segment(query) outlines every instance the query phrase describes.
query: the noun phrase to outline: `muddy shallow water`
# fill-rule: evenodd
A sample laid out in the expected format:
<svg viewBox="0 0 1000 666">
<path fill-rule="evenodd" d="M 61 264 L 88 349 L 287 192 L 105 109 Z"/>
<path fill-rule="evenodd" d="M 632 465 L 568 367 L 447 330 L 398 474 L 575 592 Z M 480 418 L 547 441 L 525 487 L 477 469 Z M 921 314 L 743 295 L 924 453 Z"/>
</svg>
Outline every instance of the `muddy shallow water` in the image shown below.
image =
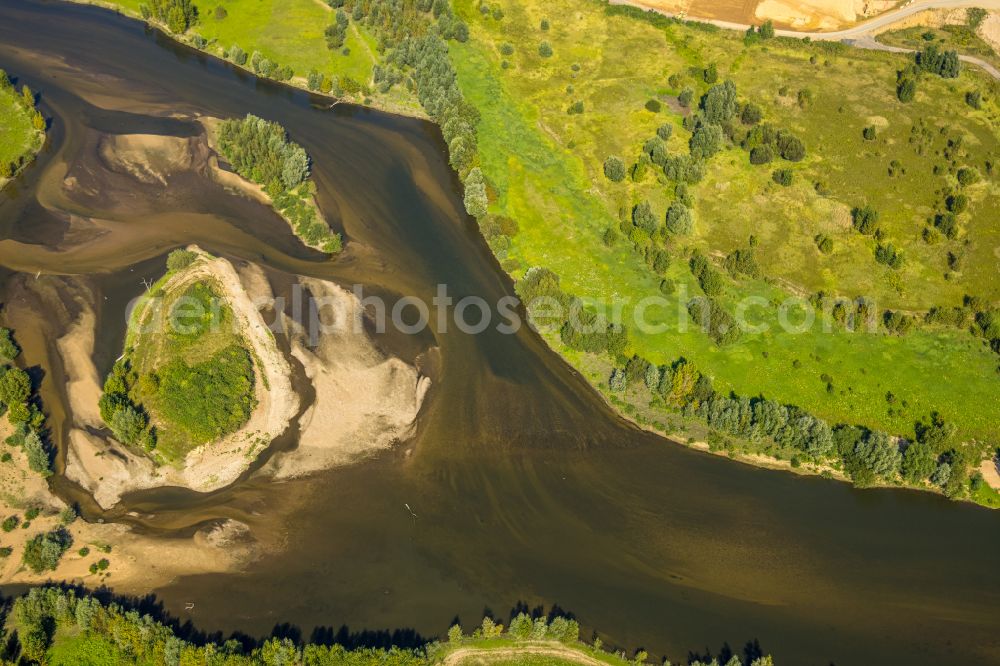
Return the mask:
<svg viewBox="0 0 1000 666">
<path fill-rule="evenodd" d="M 558 606 L 602 633 L 606 642 L 684 660 L 689 654 L 757 641 L 783 663 L 955 663 L 962 657 L 1000 664 L 1000 533 L 997 514 L 912 491 L 855 491 L 844 484 L 752 468 L 688 450 L 637 430 L 614 416 L 584 382 L 531 333 L 468 335 L 450 331 L 376 336 L 379 346 L 409 362 L 419 360 L 435 376 L 413 439 L 369 461 L 282 484 L 251 476 L 228 489 L 203 496 L 173 488 L 136 493 L 105 517 L 168 540 L 221 517 L 241 520 L 269 547 L 266 555 L 239 574 L 191 575 L 155 592 L 173 613 L 205 630 L 263 635 L 288 622 L 308 638 L 316 626 L 353 631 L 408 629 L 427 637 L 441 634 L 457 616 L 468 626 L 488 610 L 504 617 L 516 604 Z M 71 275 L 95 293 L 97 324 L 95 364 L 104 373 L 121 351 L 125 305 L 163 270 L 166 252 L 190 242 L 233 260 L 258 262 L 279 283 L 282 275 L 299 274 L 365 286 L 365 292 L 431 298 L 442 282 L 457 296 L 476 294 L 493 303 L 512 289 L 465 214 L 436 129 L 429 124 L 340 105 L 331 110 L 311 96 L 254 79 L 106 11 L 55 3 L 0 0 L 0 66 L 39 92 L 53 127 L 43 156 L 0 196 L 0 262 L 5 291 L 37 273 Z M 351 241 L 347 255 L 333 262 L 299 244 L 276 215 L 199 178 L 177 177 L 164 194 L 119 187 L 98 168 L 101 134 L 194 134 L 195 124 L 179 116 L 238 116 L 249 112 L 281 122 L 312 156 L 322 210 Z M 55 342 L 62 320 L 53 315 L 35 337 L 19 331 L 27 359 L 45 370 L 42 394 L 57 437 L 65 429 L 67 403 Z M 58 474 L 52 485 L 63 496 L 84 501 L 81 491 Z M 67 173 L 95 191 L 88 196 L 67 196 Z M 91 520 L 100 515 L 96 506 L 82 502 Z"/>
</svg>

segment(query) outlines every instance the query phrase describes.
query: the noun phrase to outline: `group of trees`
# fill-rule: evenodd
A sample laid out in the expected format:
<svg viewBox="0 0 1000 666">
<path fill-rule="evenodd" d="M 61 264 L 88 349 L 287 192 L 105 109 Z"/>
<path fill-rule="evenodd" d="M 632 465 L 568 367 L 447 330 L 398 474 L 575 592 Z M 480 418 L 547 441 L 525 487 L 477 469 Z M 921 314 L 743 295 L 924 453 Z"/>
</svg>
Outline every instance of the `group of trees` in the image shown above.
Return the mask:
<svg viewBox="0 0 1000 666">
<path fill-rule="evenodd" d="M 943 78 L 957 78 L 960 72 L 960 62 L 957 52 L 953 50 L 941 52 L 936 45 L 927 45 L 922 51 L 916 53 L 913 62 L 897 72 L 896 90 L 898 99 L 905 103 L 912 101 L 915 97 L 920 76 L 925 73 L 941 76 Z"/>
<path fill-rule="evenodd" d="M 178 34 L 183 33 L 198 22 L 199 13 L 196 5 L 190 0 L 150 0 L 149 4 L 139 4 L 140 13 L 145 20 L 153 19 L 167 26 L 170 31 Z"/>
<path fill-rule="evenodd" d="M 309 158 L 304 149 L 288 139 L 285 129 L 279 124 L 248 114 L 244 119 L 226 119 L 220 126 L 218 134 L 218 150 L 239 175 L 263 186 L 276 208 L 292 225 L 295 231 L 305 242 L 329 252 L 339 252 L 343 243 L 339 235 L 332 232 L 324 221 L 317 216 L 315 207 L 311 204 L 307 181 L 311 166 Z"/>
<path fill-rule="evenodd" d="M 57 651 L 62 663 L 153 663 L 174 666 L 181 664 L 224 664 L 231 666 L 425 666 L 440 662 L 451 651 L 462 646 L 468 638 L 478 647 L 496 640 L 500 650 L 509 651 L 511 642 L 534 641 L 557 641 L 571 647 L 584 648 L 579 642 L 580 627 L 574 619 L 560 616 L 546 617 L 520 613 L 512 618 L 507 628 L 489 616 L 467 637 L 457 623 L 448 631 L 446 643 L 433 642 L 417 648 L 358 648 L 351 650 L 340 645 L 300 644 L 287 638 L 271 638 L 248 650 L 237 640 L 200 645 L 178 638 L 171 629 L 149 616 L 66 589 L 45 587 L 32 589 L 12 602 L 7 621 L 9 648 L 30 663 L 48 663 L 50 655 Z M 587 652 L 608 663 L 643 664 L 648 655 L 640 650 L 633 659 L 601 652 L 602 643 L 598 639 Z M 770 656 L 754 660 L 750 666 L 773 666 Z M 733 666 L 741 666 L 743 662 L 736 658 Z"/>
<path fill-rule="evenodd" d="M 127 358 L 117 360 L 105 381 L 98 405 L 102 419 L 120 442 L 129 446 L 137 446 L 149 452 L 155 448 L 157 439 L 156 432 L 144 407 L 133 398 L 133 388 L 139 379 Z"/>
<path fill-rule="evenodd" d="M 8 420 L 15 430 L 6 440 L 7 445 L 22 447 L 30 469 L 44 477 L 51 475 L 51 460 L 46 442 L 47 432 L 45 424 L 46 418 L 41 409 L 30 374 L 13 364 L 21 351 L 10 329 L 0 328 L 0 401 L 0 414 L 5 410 Z"/>
<path fill-rule="evenodd" d="M 744 397 L 715 391 L 709 378 L 701 373 L 688 361 L 682 358 L 672 364 L 657 366 L 638 356 L 633 356 L 624 365 L 613 369 L 608 385 L 615 391 L 623 391 L 634 385 L 642 385 L 666 407 L 680 410 L 686 416 L 700 418 L 714 430 L 752 442 L 771 441 L 781 450 L 792 450 L 802 457 L 817 463 L 837 463 L 860 487 L 869 486 L 878 482 L 920 485 L 927 483 L 939 487 L 950 496 L 960 495 L 969 480 L 969 464 L 964 453 L 953 445 L 957 429 L 934 412 L 929 420 L 916 423 L 913 441 L 894 438 L 884 432 L 846 425 L 834 426 L 798 407 L 762 397 Z"/>
</svg>

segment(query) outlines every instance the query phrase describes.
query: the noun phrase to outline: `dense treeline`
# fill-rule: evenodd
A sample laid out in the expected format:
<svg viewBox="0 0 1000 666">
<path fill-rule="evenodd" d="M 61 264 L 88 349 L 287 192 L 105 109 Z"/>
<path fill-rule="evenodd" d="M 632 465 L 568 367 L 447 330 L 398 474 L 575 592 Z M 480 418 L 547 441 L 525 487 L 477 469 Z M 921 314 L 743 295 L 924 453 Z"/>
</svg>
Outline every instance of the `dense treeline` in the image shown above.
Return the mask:
<svg viewBox="0 0 1000 666">
<path fill-rule="evenodd" d="M 0 414 L 5 412 L 14 432 L 4 441 L 7 445 L 21 447 L 25 453 L 30 469 L 44 477 L 51 475 L 51 460 L 46 442 L 47 438 L 46 417 L 42 411 L 30 374 L 13 364 L 22 351 L 10 329 L 0 327 Z"/>
<path fill-rule="evenodd" d="M 331 231 L 325 221 L 317 218 L 315 207 L 309 204 L 312 195 L 309 190 L 310 160 L 304 149 L 288 139 L 285 129 L 279 124 L 248 114 L 244 119 L 227 119 L 221 123 L 218 133 L 218 150 L 239 175 L 263 186 L 275 206 L 290 222 L 298 235 L 308 243 L 329 252 L 339 252 L 342 245 L 341 237 Z"/>
<path fill-rule="evenodd" d="M 579 625 L 574 619 L 556 616 L 551 618 L 520 613 L 512 618 L 508 628 L 488 616 L 467 636 L 458 624 L 449 629 L 447 643 L 432 642 L 418 648 L 359 648 L 351 650 L 339 645 L 299 644 L 287 638 L 272 638 L 249 650 L 236 640 L 198 645 L 177 637 L 171 629 L 147 615 L 68 590 L 48 587 L 33 589 L 13 602 L 7 621 L 9 641 L 5 645 L 5 659 L 34 663 L 63 664 L 92 663 L 152 663 L 174 666 L 185 664 L 215 664 L 233 666 L 425 666 L 438 662 L 450 652 L 468 643 L 478 649 L 488 649 L 492 644 L 507 653 L 523 641 L 550 641 L 552 646 L 558 643 L 611 664 L 643 664 L 648 655 L 641 650 L 628 660 L 623 653 L 603 653 L 600 638 L 590 648 L 579 642 Z M 745 666 L 774 666 L 770 657 L 757 657 Z M 735 656 L 725 666 L 744 666 L 744 662 Z"/>
</svg>

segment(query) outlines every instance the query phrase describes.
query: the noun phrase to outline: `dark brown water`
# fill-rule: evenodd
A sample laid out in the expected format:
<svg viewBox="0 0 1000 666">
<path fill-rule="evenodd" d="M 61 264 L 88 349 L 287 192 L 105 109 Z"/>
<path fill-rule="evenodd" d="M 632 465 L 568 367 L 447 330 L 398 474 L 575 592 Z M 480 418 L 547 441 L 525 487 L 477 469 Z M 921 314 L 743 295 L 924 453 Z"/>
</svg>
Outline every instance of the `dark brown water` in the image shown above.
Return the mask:
<svg viewBox="0 0 1000 666">
<path fill-rule="evenodd" d="M 292 623 L 307 638 L 316 626 L 354 631 L 410 628 L 425 636 L 439 635 L 457 615 L 468 626 L 489 610 L 503 617 L 517 604 L 559 606 L 603 633 L 606 642 L 685 660 L 688 654 L 756 641 L 783 664 L 1000 663 L 1000 534 L 997 514 L 912 491 L 855 491 L 846 484 L 759 470 L 684 449 L 622 423 L 534 334 L 469 336 L 453 331 L 414 338 L 386 335 L 379 344 L 408 359 L 436 345 L 440 364 L 414 440 L 371 461 L 279 486 L 253 477 L 211 496 L 168 490 L 136 494 L 111 516 L 168 539 L 217 518 L 238 518 L 282 545 L 240 574 L 191 576 L 156 592 L 173 612 L 206 630 L 266 635 L 279 623 Z M 386 293 L 432 297 L 437 283 L 494 301 L 511 289 L 464 213 L 436 130 L 428 124 L 348 107 L 317 108 L 308 95 L 255 80 L 102 10 L 53 3 L 0 1 L 0 66 L 41 92 L 47 114 L 54 117 L 49 148 L 0 201 L 0 262 L 7 287 L 36 273 L 67 275 L 99 296 L 96 363 L 105 370 L 120 350 L 125 303 L 142 291 L 141 278 L 159 274 L 168 250 L 194 241 L 211 252 L 260 263 L 274 272 L 320 276 Z M 65 169 L 85 169 L 95 132 L 190 133 L 194 126 L 169 114 L 245 115 L 248 111 L 283 123 L 312 156 L 322 207 L 353 243 L 347 256 L 331 264 L 297 243 L 281 220 L 204 183 L 186 181 L 154 204 L 107 186 L 81 215 L 116 210 L 112 232 L 98 237 L 81 232 L 62 211 L 81 205 L 58 195 Z M 43 396 L 58 434 L 67 411 L 53 329 L 22 337 L 29 360 L 46 368 Z M 77 498 L 80 491 L 57 476 L 56 491 Z"/>
</svg>

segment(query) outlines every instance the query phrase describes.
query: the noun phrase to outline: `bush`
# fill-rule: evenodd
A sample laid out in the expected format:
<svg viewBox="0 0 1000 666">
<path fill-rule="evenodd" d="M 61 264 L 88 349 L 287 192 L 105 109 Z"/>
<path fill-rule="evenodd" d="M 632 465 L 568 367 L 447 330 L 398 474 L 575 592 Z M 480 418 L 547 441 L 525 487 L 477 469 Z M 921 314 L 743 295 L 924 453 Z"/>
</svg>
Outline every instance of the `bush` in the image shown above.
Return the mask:
<svg viewBox="0 0 1000 666">
<path fill-rule="evenodd" d="M 188 267 L 198 259 L 198 253 L 183 249 L 176 249 L 169 254 L 167 260 L 166 265 L 168 272 L 174 272 L 182 270 Z"/>
<path fill-rule="evenodd" d="M 654 113 L 658 113 L 661 111 L 662 107 L 661 103 L 657 100 L 653 99 L 649 99 L 645 104 L 645 108 L 649 111 Z"/>
<path fill-rule="evenodd" d="M 464 204 L 469 214 L 478 219 L 484 217 L 488 210 L 488 198 L 485 181 L 482 173 L 479 167 L 475 167 L 469 173 L 465 182 L 465 187 Z"/>
<path fill-rule="evenodd" d="M 35 574 L 55 570 L 62 556 L 72 545 L 72 537 L 64 528 L 60 527 L 53 531 L 37 535 L 26 543 L 23 555 L 23 561 Z"/>
<path fill-rule="evenodd" d="M 683 204 L 679 202 L 674 202 L 669 207 L 666 214 L 666 227 L 673 235 L 686 235 L 690 233 L 693 227 L 693 222 L 690 210 Z"/>
<path fill-rule="evenodd" d="M 978 172 L 976 169 L 969 167 L 961 167 L 958 171 L 956 175 L 959 185 L 966 186 L 977 183 L 980 177 Z"/>
<path fill-rule="evenodd" d="M 875 126 L 869 126 L 864 128 L 862 134 L 863 138 L 867 141 L 872 141 L 876 139 L 877 133 Z"/>
<path fill-rule="evenodd" d="M 777 169 L 772 174 L 772 180 L 778 184 L 786 187 L 791 185 L 793 180 L 793 172 L 789 169 Z"/>
<path fill-rule="evenodd" d="M 538 50 L 539 55 L 544 58 L 548 58 L 553 55 L 553 51 L 551 46 L 546 40 L 540 43 Z"/>
<path fill-rule="evenodd" d="M 661 125 L 657 128 L 656 134 L 661 140 L 666 141 L 672 136 L 673 129 L 673 125 L 668 123 Z"/>
<path fill-rule="evenodd" d="M 752 148 L 749 155 L 750 163 L 754 165 L 760 165 L 770 163 L 773 159 L 773 154 L 769 146 L 764 145 Z"/>
<path fill-rule="evenodd" d="M 609 156 L 605 161 L 603 167 L 605 176 L 613 182 L 620 182 L 624 180 L 626 173 L 624 162 L 618 156 Z"/>
<path fill-rule="evenodd" d="M 852 210 L 852 224 L 857 231 L 865 235 L 873 235 L 876 231 L 878 224 L 879 216 L 879 212 L 869 205 L 861 207 L 857 207 Z"/>
<path fill-rule="evenodd" d="M 223 6 L 219 5 L 214 8 L 214 18 L 217 20 L 222 20 L 227 18 L 228 14 L 227 10 Z"/>
<path fill-rule="evenodd" d="M 906 103 L 911 102 L 915 97 L 917 87 L 916 78 L 904 77 L 897 82 L 897 96 L 900 101 Z"/>
<path fill-rule="evenodd" d="M 13 336 L 13 332 L 9 329 L 0 327 L 0 360 L 13 361 L 20 353 L 20 348 Z"/>
<path fill-rule="evenodd" d="M 970 91 L 966 93 L 965 98 L 967 105 L 976 110 L 981 109 L 982 105 L 982 94 L 978 91 Z"/>
</svg>

